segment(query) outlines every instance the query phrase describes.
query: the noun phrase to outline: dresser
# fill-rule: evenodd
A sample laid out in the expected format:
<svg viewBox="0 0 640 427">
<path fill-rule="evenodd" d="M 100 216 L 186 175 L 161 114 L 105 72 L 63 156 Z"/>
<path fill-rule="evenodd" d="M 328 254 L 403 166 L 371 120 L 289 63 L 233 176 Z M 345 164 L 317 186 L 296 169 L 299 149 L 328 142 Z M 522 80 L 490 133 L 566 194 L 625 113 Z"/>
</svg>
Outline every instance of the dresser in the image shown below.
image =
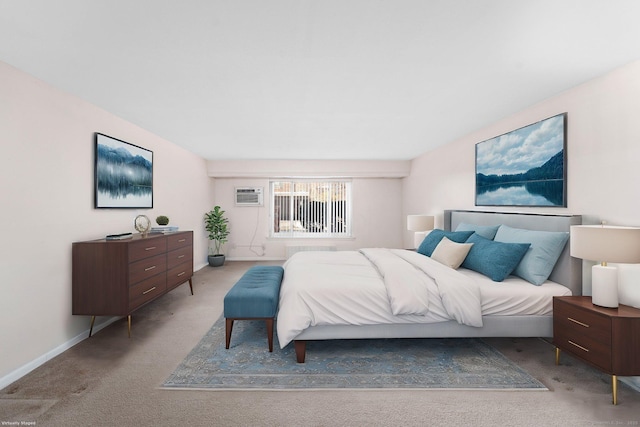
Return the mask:
<svg viewBox="0 0 640 427">
<path fill-rule="evenodd" d="M 150 234 L 145 237 L 137 233 L 127 240 L 97 240 L 72 243 L 72 315 L 92 315 L 89 336 L 91 336 L 96 316 L 128 316 L 128 334 L 131 335 L 131 314 L 137 309 L 170 291 L 181 284 L 188 282 L 193 296 L 192 278 L 193 274 L 193 231 L 181 231 L 167 234 Z"/>
<path fill-rule="evenodd" d="M 612 376 L 612 397 L 613 405 L 617 404 L 617 376 L 635 376 L 640 375 L 640 310 L 626 305 L 621 305 L 617 308 L 606 308 L 593 305 L 590 297 L 582 296 L 573 296 L 569 297 L 553 297 L 553 342 L 556 347 L 556 364 L 559 364 L 560 352 L 562 350 Z"/>
</svg>

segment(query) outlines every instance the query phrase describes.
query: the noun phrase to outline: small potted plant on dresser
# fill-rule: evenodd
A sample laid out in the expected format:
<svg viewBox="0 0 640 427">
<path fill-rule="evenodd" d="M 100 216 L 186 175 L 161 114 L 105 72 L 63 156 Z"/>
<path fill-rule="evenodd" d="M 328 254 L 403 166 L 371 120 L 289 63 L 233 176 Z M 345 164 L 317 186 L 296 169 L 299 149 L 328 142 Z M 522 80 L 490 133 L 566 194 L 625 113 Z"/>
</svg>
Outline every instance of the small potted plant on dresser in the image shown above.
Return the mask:
<svg viewBox="0 0 640 427">
<path fill-rule="evenodd" d="M 205 214 L 205 219 L 204 217 L 206 231 L 208 232 L 208 238 L 214 242 L 213 249 L 210 245 L 208 260 L 210 266 L 217 267 L 222 266 L 225 261 L 225 255 L 220 252 L 222 245 L 227 242 L 227 238 L 229 234 L 228 223 L 228 219 L 224 216 L 225 212 L 220 206 L 215 206 L 214 209 Z"/>
</svg>

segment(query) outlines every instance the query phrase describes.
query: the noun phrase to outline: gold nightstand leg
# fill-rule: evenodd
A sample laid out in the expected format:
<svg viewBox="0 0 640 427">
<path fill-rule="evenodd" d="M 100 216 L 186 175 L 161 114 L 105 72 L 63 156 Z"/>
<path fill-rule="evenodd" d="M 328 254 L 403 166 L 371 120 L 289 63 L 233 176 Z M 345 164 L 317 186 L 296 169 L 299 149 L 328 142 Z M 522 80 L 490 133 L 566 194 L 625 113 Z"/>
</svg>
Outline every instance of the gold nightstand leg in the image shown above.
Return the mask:
<svg viewBox="0 0 640 427">
<path fill-rule="evenodd" d="M 558 365 L 559 365 L 560 359 L 560 350 L 557 346 L 555 349 L 555 364 Z"/>
<path fill-rule="evenodd" d="M 128 315 L 128 337 L 131 338 L 131 315 Z"/>
<path fill-rule="evenodd" d="M 612 375 L 612 391 L 613 405 L 617 405 L 617 377 L 616 375 Z"/>
</svg>

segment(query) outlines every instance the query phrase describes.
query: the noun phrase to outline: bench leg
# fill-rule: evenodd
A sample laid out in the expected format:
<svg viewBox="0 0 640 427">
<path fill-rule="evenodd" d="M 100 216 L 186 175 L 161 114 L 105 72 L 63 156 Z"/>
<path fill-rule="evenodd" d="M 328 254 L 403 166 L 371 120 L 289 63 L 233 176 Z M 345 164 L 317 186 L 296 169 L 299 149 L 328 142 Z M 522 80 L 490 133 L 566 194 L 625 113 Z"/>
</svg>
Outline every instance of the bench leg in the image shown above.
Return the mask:
<svg viewBox="0 0 640 427">
<path fill-rule="evenodd" d="M 274 319 L 272 318 L 269 318 L 265 319 L 267 331 L 268 342 L 269 352 L 273 352 L 273 339 L 274 323 Z"/>
<path fill-rule="evenodd" d="M 296 355 L 297 363 L 304 363 L 305 361 L 306 349 L 306 341 L 302 340 L 294 340 L 294 346 Z"/>
<path fill-rule="evenodd" d="M 233 325 L 234 320 L 232 319 L 226 318 L 226 331 L 225 335 L 226 341 L 226 349 L 229 349 L 231 336 Z"/>
</svg>

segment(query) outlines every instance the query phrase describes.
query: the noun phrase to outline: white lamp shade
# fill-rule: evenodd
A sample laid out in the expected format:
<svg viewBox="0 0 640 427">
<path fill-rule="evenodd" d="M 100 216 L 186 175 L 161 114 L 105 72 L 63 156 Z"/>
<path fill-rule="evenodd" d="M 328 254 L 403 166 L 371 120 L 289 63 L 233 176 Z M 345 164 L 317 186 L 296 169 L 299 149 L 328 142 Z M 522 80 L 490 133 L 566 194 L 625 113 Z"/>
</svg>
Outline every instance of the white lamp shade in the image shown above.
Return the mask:
<svg viewBox="0 0 640 427">
<path fill-rule="evenodd" d="M 571 256 L 592 261 L 621 263 L 640 263 L 640 228 L 632 227 L 607 226 L 597 225 L 582 225 L 578 226 L 571 226 L 570 230 L 570 252 Z"/>
<path fill-rule="evenodd" d="M 614 308 L 618 307 L 618 281 L 617 268 L 605 265 L 609 262 L 618 263 L 640 263 L 640 228 L 597 225 L 581 225 L 579 226 L 571 226 L 570 233 L 570 252 L 571 256 L 593 261 L 599 261 L 603 265 L 593 265 L 592 270 L 592 300 L 593 304 L 605 307 Z"/>
<path fill-rule="evenodd" d="M 407 229 L 411 231 L 420 232 L 431 230 L 434 228 L 434 217 L 426 215 L 407 215 Z"/>
</svg>

